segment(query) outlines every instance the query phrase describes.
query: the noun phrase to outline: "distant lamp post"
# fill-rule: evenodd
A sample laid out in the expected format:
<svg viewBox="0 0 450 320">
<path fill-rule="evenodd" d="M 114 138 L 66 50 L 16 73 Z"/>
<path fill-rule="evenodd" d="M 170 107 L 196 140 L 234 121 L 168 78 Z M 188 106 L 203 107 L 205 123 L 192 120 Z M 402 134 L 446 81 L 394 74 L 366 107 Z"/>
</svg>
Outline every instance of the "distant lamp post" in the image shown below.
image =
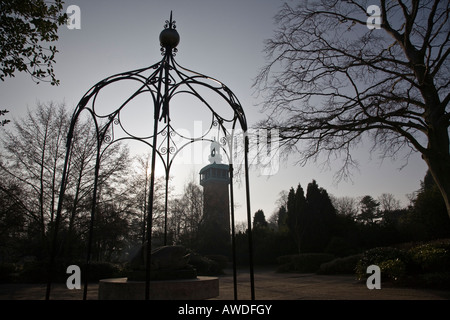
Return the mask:
<svg viewBox="0 0 450 320">
<path fill-rule="evenodd" d="M 145 298 L 149 300 L 152 233 L 153 202 L 155 195 L 155 169 L 157 160 L 164 164 L 165 180 L 165 228 L 164 243 L 167 244 L 167 227 L 169 174 L 175 157 L 187 146 L 196 142 L 208 141 L 221 148 L 228 161 L 228 167 L 230 178 L 230 205 L 234 286 L 234 296 L 237 300 L 236 263 L 236 250 L 234 244 L 234 207 L 233 184 L 233 142 L 237 139 L 236 130 L 241 130 L 244 148 L 244 167 L 249 247 L 249 258 L 251 293 L 251 298 L 254 299 L 254 280 L 249 182 L 249 176 L 247 123 L 244 111 L 235 95 L 226 85 L 215 79 L 182 67 L 174 59 L 180 39 L 171 13 L 170 20 L 167 20 L 159 38 L 163 59 L 152 66 L 118 74 L 108 77 L 91 87 L 81 99 L 73 114 L 67 138 L 67 149 L 55 222 L 50 261 L 49 279 L 47 286 L 46 299 L 50 297 L 52 274 L 58 249 L 58 230 L 61 220 L 62 206 L 68 175 L 68 170 L 76 123 L 82 113 L 87 114 L 95 126 L 96 151 L 91 210 L 86 262 L 86 267 L 83 271 L 85 280 L 83 299 L 86 299 L 88 277 L 94 227 L 96 214 L 99 178 L 102 157 L 110 146 L 120 141 L 132 140 L 141 142 L 152 149 L 150 184 L 148 192 L 148 210 L 146 220 L 146 236 L 147 246 Z M 172 127 L 171 121 L 178 116 L 170 111 L 171 100 L 176 96 L 194 97 L 211 116 L 211 120 L 206 131 L 197 136 L 187 137 Z M 149 102 L 147 107 L 153 111 L 153 119 L 148 120 L 153 124 L 152 133 L 145 135 L 132 134 L 132 129 L 127 126 L 121 117 L 134 98 L 146 96 Z M 97 98 L 101 90 L 120 81 L 136 84 L 136 90 L 115 108 L 108 111 L 98 107 Z M 232 116 L 225 116 L 215 110 L 213 103 L 199 92 L 206 89 L 228 106 L 232 112 Z M 218 140 L 211 140 L 211 136 L 217 137 Z"/>
</svg>

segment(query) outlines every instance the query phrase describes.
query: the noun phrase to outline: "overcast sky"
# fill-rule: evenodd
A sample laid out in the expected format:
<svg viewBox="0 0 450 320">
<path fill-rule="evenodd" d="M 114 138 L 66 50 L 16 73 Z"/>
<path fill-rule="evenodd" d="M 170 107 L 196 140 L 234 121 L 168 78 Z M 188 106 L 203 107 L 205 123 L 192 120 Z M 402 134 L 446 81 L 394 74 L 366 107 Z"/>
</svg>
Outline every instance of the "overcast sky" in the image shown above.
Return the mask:
<svg viewBox="0 0 450 320">
<path fill-rule="evenodd" d="M 56 44 L 59 51 L 56 57 L 55 73 L 61 84 L 56 87 L 43 83 L 36 85 L 27 74 L 16 74 L 16 78 L 8 78 L 0 84 L 0 107 L 10 109 L 9 119 L 19 119 L 25 115 L 27 108 L 33 109 L 37 102 L 64 102 L 71 112 L 89 88 L 99 81 L 111 75 L 152 65 L 161 59 L 159 35 L 171 11 L 181 38 L 176 59 L 180 65 L 218 79 L 227 85 L 237 96 L 243 107 L 250 126 L 263 117 L 258 106 L 258 99 L 252 88 L 253 80 L 265 62 L 264 41 L 272 36 L 275 27 L 273 18 L 283 1 L 273 0 L 193 0 L 174 0 L 152 1 L 137 0 L 121 1 L 81 1 L 66 1 L 65 8 L 76 4 L 81 10 L 81 30 L 70 30 L 64 26 L 60 30 L 60 39 Z M 252 213 L 263 208 L 267 219 L 274 211 L 279 193 L 301 183 L 305 191 L 308 183 L 314 178 L 319 185 L 335 196 L 359 196 L 370 195 L 376 198 L 383 193 L 393 193 L 403 204 L 407 204 L 406 195 L 417 190 L 426 172 L 426 165 L 417 153 L 410 157 L 407 166 L 399 170 L 406 162 L 401 157 L 395 161 L 387 159 L 382 162 L 376 153 L 371 155 L 363 144 L 353 155 L 361 164 L 359 170 L 353 172 L 352 181 L 336 183 L 333 179 L 335 168 L 323 170 L 313 162 L 304 167 L 292 164 L 297 160 L 293 154 L 286 163 L 281 163 L 278 171 L 270 176 L 261 176 L 257 170 L 252 170 L 250 184 Z M 180 192 L 183 184 L 202 167 L 181 165 L 173 170 L 176 177 L 176 192 Z M 236 212 L 238 222 L 245 219 L 245 205 L 244 190 L 237 188 L 236 199 L 239 205 Z"/>
</svg>

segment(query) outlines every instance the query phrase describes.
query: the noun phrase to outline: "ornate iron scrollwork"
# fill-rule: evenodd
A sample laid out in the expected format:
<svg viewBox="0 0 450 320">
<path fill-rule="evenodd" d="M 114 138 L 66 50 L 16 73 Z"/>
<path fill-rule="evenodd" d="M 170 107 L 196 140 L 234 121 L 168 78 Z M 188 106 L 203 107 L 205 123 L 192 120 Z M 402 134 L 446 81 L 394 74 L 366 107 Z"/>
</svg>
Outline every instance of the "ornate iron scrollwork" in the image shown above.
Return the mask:
<svg viewBox="0 0 450 320">
<path fill-rule="evenodd" d="M 148 67 L 121 73 L 107 77 L 90 88 L 80 100 L 73 114 L 67 141 L 67 155 L 69 155 L 72 144 L 73 131 L 80 114 L 87 112 L 95 123 L 98 147 L 96 174 L 93 184 L 94 195 L 97 189 L 98 172 L 102 155 L 109 146 L 119 141 L 129 140 L 140 141 L 152 148 L 152 171 L 148 203 L 153 203 L 154 192 L 154 173 L 156 158 L 163 162 L 166 173 L 166 184 L 169 180 L 168 176 L 174 159 L 180 151 L 190 144 L 202 141 L 213 141 L 217 138 L 227 158 L 232 174 L 233 156 L 233 131 L 239 127 L 245 133 L 248 129 L 244 111 L 236 96 L 225 84 L 213 78 L 180 66 L 174 59 L 179 41 L 179 36 L 176 30 L 176 23 L 172 18 L 172 13 L 170 19 L 166 21 L 160 37 L 162 60 Z M 195 98 L 211 115 L 211 121 L 208 125 L 208 129 L 199 136 L 195 137 L 187 137 L 172 127 L 170 106 L 173 98 L 179 95 L 184 95 Z M 134 99 L 143 95 L 148 96 L 150 102 L 148 106 L 153 112 L 153 133 L 142 135 L 135 134 L 123 123 L 122 114 Z M 136 85 L 136 90 L 115 108 L 109 111 L 102 111 L 97 104 L 100 91 L 107 87 L 122 81 L 128 81 Z M 231 110 L 232 117 L 223 116 L 199 92 L 206 89 L 214 93 L 217 99 L 222 99 Z M 56 231 L 61 218 L 62 202 L 67 176 L 69 156 L 66 157 L 55 226 Z M 248 162 L 246 157 L 246 181 L 247 211 L 248 225 L 251 233 L 251 226 L 248 171 Z M 152 207 L 150 204 L 147 220 L 147 248 L 151 249 Z M 253 267 L 250 237 L 250 261 L 252 298 L 254 298 Z M 56 236 L 55 232 L 51 262 L 54 263 L 57 251 Z M 96 203 L 94 199 L 92 206 L 91 215 L 91 222 L 94 218 Z M 148 299 L 149 281 L 150 277 L 147 276 L 146 297 Z M 234 220 L 234 204 L 231 203 L 232 222 Z M 92 223 L 88 237 L 92 238 L 93 228 Z M 50 295 L 50 280 L 47 289 L 47 299 Z M 84 298 L 86 298 L 87 283 L 86 282 Z M 165 211 L 165 217 L 167 221 L 167 205 Z M 90 246 L 87 255 L 90 260 Z M 146 261 L 150 263 L 150 256 Z M 237 294 L 235 289 L 235 298 Z"/>
</svg>

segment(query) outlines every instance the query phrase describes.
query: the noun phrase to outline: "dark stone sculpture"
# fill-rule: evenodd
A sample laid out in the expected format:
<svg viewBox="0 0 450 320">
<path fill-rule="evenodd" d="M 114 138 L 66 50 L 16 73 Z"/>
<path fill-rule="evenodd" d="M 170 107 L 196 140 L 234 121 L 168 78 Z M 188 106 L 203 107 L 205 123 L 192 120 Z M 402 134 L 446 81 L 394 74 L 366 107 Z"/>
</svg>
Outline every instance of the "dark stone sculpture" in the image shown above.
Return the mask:
<svg viewBox="0 0 450 320">
<path fill-rule="evenodd" d="M 197 278 L 196 270 L 189 264 L 189 255 L 185 247 L 177 245 L 173 246 L 165 246 L 154 249 L 151 253 L 151 257 L 150 280 L 167 280 L 186 279 Z M 140 249 L 138 254 L 131 260 L 130 265 L 131 271 L 128 277 L 128 281 L 144 281 L 146 278 L 146 244 Z"/>
</svg>

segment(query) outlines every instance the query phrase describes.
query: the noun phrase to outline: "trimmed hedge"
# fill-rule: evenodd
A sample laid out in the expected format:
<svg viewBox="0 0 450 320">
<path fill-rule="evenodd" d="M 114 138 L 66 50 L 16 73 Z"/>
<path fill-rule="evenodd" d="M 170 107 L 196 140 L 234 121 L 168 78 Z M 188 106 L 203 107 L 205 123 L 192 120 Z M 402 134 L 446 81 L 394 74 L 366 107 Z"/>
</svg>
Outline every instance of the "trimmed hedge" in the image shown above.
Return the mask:
<svg viewBox="0 0 450 320">
<path fill-rule="evenodd" d="M 17 271 L 17 267 L 15 264 L 11 263 L 1 263 L 0 266 L 0 283 L 7 283 L 14 282 L 18 275 Z"/>
<path fill-rule="evenodd" d="M 408 250 L 408 253 L 414 266 L 418 268 L 420 272 L 435 272 L 450 271 L 450 242 L 440 241 L 442 242 L 437 242 L 429 243 L 417 246 L 412 248 Z"/>
<path fill-rule="evenodd" d="M 318 271 L 319 274 L 354 274 L 356 269 L 356 265 L 361 258 L 363 254 L 357 254 L 341 258 L 337 258 L 331 261 L 321 264 L 321 265 Z"/>
<path fill-rule="evenodd" d="M 46 283 L 48 280 L 48 262 L 42 261 L 33 261 L 17 266 L 10 264 L 8 265 L 4 264 L 0 265 L 0 283 Z M 106 262 L 91 262 L 88 277 L 88 281 L 96 282 L 101 279 L 119 277 L 125 276 L 124 270 L 115 264 Z M 55 264 L 52 279 L 52 281 L 59 283 L 64 283 L 70 275 L 66 271 L 69 265 L 60 262 Z M 81 263 L 78 263 L 81 269 L 81 277 L 83 281 L 86 274 L 85 266 Z"/>
<path fill-rule="evenodd" d="M 88 281 L 98 281 L 102 279 L 121 277 L 126 276 L 123 270 L 117 265 L 112 263 L 106 262 L 91 262 L 90 267 L 89 265 Z M 82 278 L 84 279 L 83 269 L 80 264 Z M 66 275 L 67 278 L 70 275 Z"/>
<path fill-rule="evenodd" d="M 394 283 L 432 288 L 450 289 L 450 239 L 446 239 L 413 246 L 408 249 L 401 249 L 389 247 L 380 247 L 371 249 L 364 252 L 357 264 L 356 269 L 356 275 L 361 280 L 365 279 L 369 276 L 366 272 L 368 266 L 373 264 L 380 266 L 382 281 L 388 280 Z"/>
<path fill-rule="evenodd" d="M 198 275 L 210 276 L 223 274 L 224 259 L 226 259 L 226 257 L 215 255 L 217 256 L 210 256 L 208 257 L 192 252 L 189 258 L 189 264 L 193 266 L 196 270 Z"/>
<path fill-rule="evenodd" d="M 280 265 L 277 270 L 277 272 L 289 272 L 310 273 L 314 273 L 318 271 L 320 267 L 323 263 L 328 262 L 334 259 L 334 255 L 321 253 L 305 253 L 305 254 L 281 256 L 276 259 Z"/>
<path fill-rule="evenodd" d="M 404 276 L 406 271 L 406 266 L 409 262 L 409 258 L 406 252 L 400 249 L 389 247 L 378 247 L 365 251 L 356 266 L 356 274 L 359 280 L 366 279 L 368 275 L 366 272 L 369 265 L 376 265 L 380 266 L 382 278 L 391 279 L 398 279 Z M 399 271 L 403 269 L 403 273 Z"/>
</svg>

